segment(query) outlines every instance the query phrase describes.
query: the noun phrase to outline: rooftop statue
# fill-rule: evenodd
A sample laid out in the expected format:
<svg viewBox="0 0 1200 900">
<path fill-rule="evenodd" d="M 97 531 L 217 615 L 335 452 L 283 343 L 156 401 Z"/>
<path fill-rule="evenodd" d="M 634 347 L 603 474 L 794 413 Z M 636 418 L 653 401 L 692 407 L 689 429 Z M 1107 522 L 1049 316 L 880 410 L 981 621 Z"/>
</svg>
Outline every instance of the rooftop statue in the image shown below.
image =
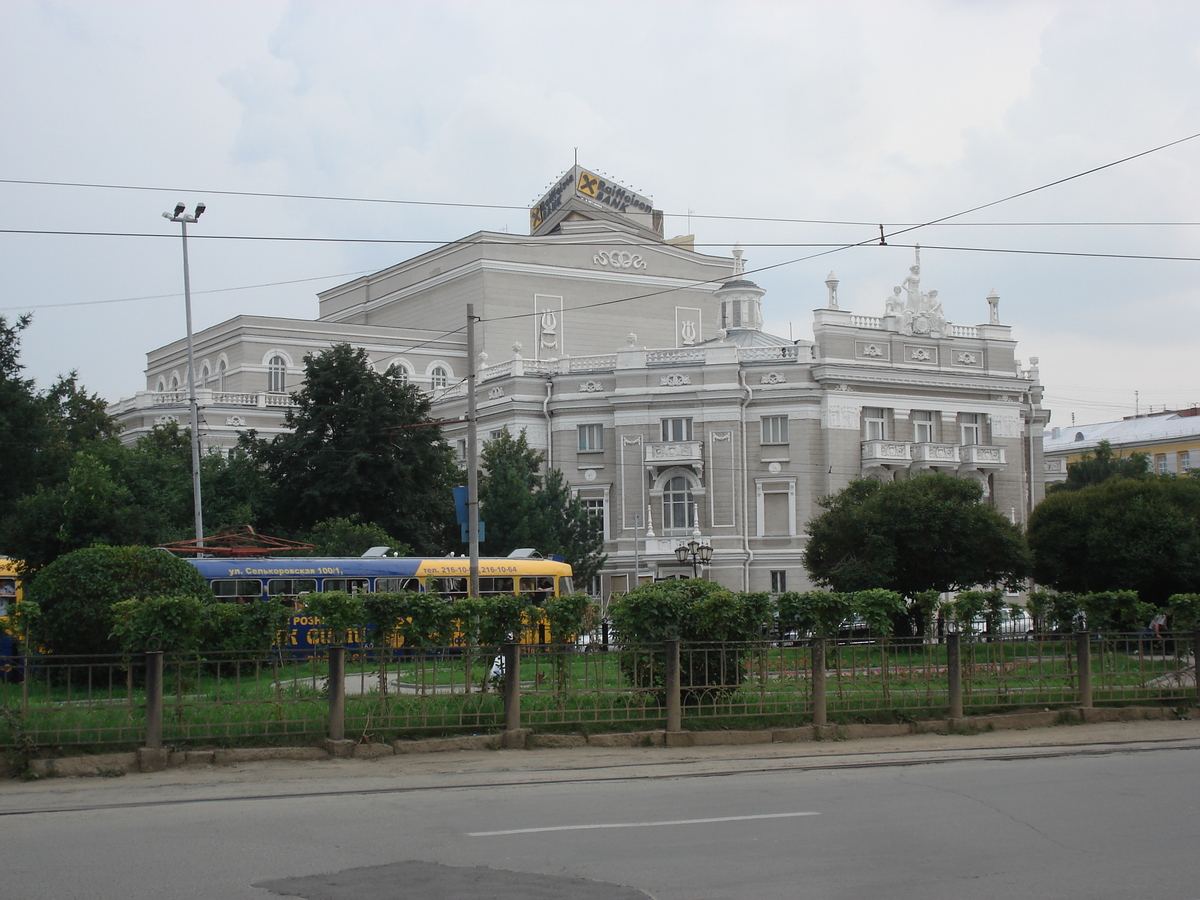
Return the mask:
<svg viewBox="0 0 1200 900">
<path fill-rule="evenodd" d="M 893 293 L 886 301 L 885 316 L 900 316 L 900 330 L 906 334 L 940 336 L 946 332 L 947 323 L 937 290 L 922 292 L 920 288 L 920 261 L 918 244 L 916 248 L 916 260 L 901 285 L 893 288 Z"/>
</svg>

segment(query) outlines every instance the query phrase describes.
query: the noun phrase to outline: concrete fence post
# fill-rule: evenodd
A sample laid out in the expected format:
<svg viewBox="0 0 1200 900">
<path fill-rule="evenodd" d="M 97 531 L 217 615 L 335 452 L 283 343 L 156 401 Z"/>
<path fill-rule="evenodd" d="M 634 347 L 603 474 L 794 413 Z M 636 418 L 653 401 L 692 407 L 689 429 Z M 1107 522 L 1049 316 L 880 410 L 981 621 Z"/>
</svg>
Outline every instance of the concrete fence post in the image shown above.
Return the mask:
<svg viewBox="0 0 1200 900">
<path fill-rule="evenodd" d="M 680 642 L 677 638 L 664 641 L 665 665 L 665 677 L 664 682 L 666 713 L 666 732 L 682 732 L 681 682 L 680 671 Z"/>
<path fill-rule="evenodd" d="M 160 750 L 163 744 L 163 653 L 160 649 L 146 652 L 145 699 L 145 748 L 153 750 Z"/>
<path fill-rule="evenodd" d="M 948 692 L 949 696 L 949 716 L 953 719 L 960 719 L 964 717 L 964 706 L 962 672 L 961 643 L 961 632 L 951 632 L 946 635 Z"/>
<path fill-rule="evenodd" d="M 825 726 L 827 722 L 826 675 L 826 643 L 824 638 L 818 637 L 811 641 L 811 667 L 813 722 L 814 726 Z"/>
<path fill-rule="evenodd" d="M 1091 646 L 1090 633 L 1086 631 L 1078 631 L 1076 636 L 1078 685 L 1079 703 L 1082 708 L 1089 708 L 1093 707 L 1091 668 Z"/>
<path fill-rule="evenodd" d="M 514 642 L 503 644 L 502 649 L 504 661 L 504 691 L 505 731 L 516 731 L 521 728 L 520 689 L 520 645 Z"/>
<path fill-rule="evenodd" d="M 332 741 L 342 741 L 345 737 L 345 647 L 340 645 L 329 645 L 328 650 L 328 692 L 329 698 L 328 721 L 328 738 Z"/>
</svg>

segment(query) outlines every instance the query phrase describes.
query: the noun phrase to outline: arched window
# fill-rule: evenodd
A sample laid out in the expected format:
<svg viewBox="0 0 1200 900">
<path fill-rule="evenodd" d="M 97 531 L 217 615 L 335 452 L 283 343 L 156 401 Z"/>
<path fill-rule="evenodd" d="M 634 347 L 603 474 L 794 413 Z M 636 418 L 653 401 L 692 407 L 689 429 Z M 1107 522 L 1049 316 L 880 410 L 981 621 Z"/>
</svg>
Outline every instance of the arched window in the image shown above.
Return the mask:
<svg viewBox="0 0 1200 900">
<path fill-rule="evenodd" d="M 447 387 L 449 374 L 447 370 L 444 366 L 438 365 L 431 370 L 431 388 L 435 390 L 443 389 Z"/>
<path fill-rule="evenodd" d="M 226 392 L 226 384 L 227 362 L 224 360 L 220 360 L 218 364 L 217 373 L 217 390 L 220 392 Z"/>
<path fill-rule="evenodd" d="M 684 529 L 694 527 L 695 523 L 693 494 L 688 480 L 683 476 L 674 476 L 664 485 L 663 496 L 663 521 L 665 529 Z"/>
<path fill-rule="evenodd" d="M 201 369 L 199 379 L 198 388 L 203 389 L 207 386 L 208 381 L 210 377 L 210 372 L 208 364 L 206 362 Z"/>
<path fill-rule="evenodd" d="M 407 366 L 401 362 L 394 362 L 392 365 L 393 376 L 397 382 L 403 385 L 410 385 L 411 377 L 411 373 Z"/>
<path fill-rule="evenodd" d="M 161 377 L 157 380 L 155 390 L 158 392 L 164 392 L 166 389 L 166 381 Z"/>
<path fill-rule="evenodd" d="M 282 356 L 277 355 L 270 358 L 268 365 L 268 387 L 267 389 L 269 393 L 286 393 L 286 363 Z"/>
<path fill-rule="evenodd" d="M 179 380 L 178 375 L 173 373 L 171 377 L 170 388 L 172 392 L 179 390 Z"/>
</svg>

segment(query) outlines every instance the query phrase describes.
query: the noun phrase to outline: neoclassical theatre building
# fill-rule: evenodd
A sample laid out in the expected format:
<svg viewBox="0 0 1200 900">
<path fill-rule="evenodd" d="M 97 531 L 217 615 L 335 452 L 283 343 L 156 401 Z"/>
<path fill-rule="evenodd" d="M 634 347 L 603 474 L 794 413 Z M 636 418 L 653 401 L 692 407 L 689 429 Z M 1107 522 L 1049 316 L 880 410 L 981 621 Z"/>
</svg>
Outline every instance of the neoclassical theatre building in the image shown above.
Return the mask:
<svg viewBox="0 0 1200 900">
<path fill-rule="evenodd" d="M 984 325 L 951 325 L 936 291 L 923 289 L 919 256 L 874 316 L 839 307 L 837 279 L 829 275 L 826 306 L 813 312 L 814 341 L 786 339 L 763 331 L 764 290 L 746 276 L 740 249 L 728 258 L 697 253 L 691 236 L 664 238 L 661 213 L 644 197 L 576 165 L 530 211 L 530 236 L 481 232 L 321 293 L 317 320 L 239 316 L 195 335 L 202 439 L 207 448 L 228 448 L 247 427 L 275 434 L 302 375 L 302 357 L 342 342 L 365 348 L 376 367 L 398 366 L 433 397 L 435 414 L 452 423 L 466 414 L 465 304 L 473 302 L 478 318 L 478 429 L 483 440 L 505 428 L 527 435 L 603 523 L 608 562 L 593 592 L 603 597 L 649 579 L 692 574 L 692 563 L 679 564 L 674 548 L 694 539 L 713 548 L 703 574 L 732 588 L 777 591 L 808 586 L 801 559 L 806 521 L 821 510 L 816 502 L 860 476 L 895 479 L 930 470 L 978 481 L 989 503 L 1019 523 L 1042 497 L 1044 484 L 1042 391 L 1035 358 L 1022 368 L 1010 326 L 1001 324 L 996 292 L 977 301 Z M 159 422 L 187 423 L 186 344 L 181 340 L 148 353 L 147 389 L 112 407 L 132 441 Z M 465 454 L 465 424 L 446 425 L 448 439 Z"/>
</svg>

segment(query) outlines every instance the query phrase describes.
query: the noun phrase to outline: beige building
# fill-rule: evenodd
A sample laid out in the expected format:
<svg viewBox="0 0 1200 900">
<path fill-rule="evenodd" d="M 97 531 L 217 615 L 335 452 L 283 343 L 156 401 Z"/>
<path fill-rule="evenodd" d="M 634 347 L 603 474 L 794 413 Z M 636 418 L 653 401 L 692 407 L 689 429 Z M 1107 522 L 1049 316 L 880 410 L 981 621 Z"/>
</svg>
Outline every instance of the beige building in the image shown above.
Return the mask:
<svg viewBox="0 0 1200 900">
<path fill-rule="evenodd" d="M 1117 456 L 1128 456 L 1136 452 L 1147 454 L 1151 471 L 1161 474 L 1186 475 L 1200 463 L 1200 413 L 1194 408 L 1132 416 L 1116 421 L 1052 429 L 1045 439 L 1045 479 L 1048 484 L 1066 481 L 1068 465 L 1079 460 L 1085 453 L 1093 454 L 1102 441 L 1107 441 Z"/>
<path fill-rule="evenodd" d="M 977 481 L 995 508 L 1021 522 L 1043 492 L 1042 430 L 1047 421 L 1036 362 L 1022 369 L 1009 326 L 999 323 L 999 298 L 994 292 L 978 303 L 988 322 L 967 326 L 949 324 L 936 290 L 922 291 L 919 257 L 875 316 L 840 308 L 837 279 L 827 278 L 827 304 L 814 312 L 814 341 L 792 341 L 763 332 L 764 290 L 746 277 L 740 250 L 731 258 L 695 253 L 691 237 L 664 239 L 661 215 L 647 199 L 574 166 L 531 211 L 531 236 L 482 232 L 322 293 L 316 321 L 239 317 L 196 335 L 203 440 L 207 447 L 227 447 L 244 428 L 278 429 L 299 377 L 302 356 L 342 341 L 366 348 L 376 366 L 398 365 L 432 395 L 439 416 L 451 422 L 465 416 L 465 307 L 472 302 L 480 319 L 477 400 L 481 438 L 505 428 L 523 431 L 603 521 L 609 560 L 595 591 L 604 595 L 633 586 L 637 564 L 642 580 L 691 574 L 674 556 L 678 544 L 695 539 L 714 548 L 706 575 L 731 587 L 758 590 L 802 589 L 808 584 L 801 561 L 805 523 L 820 510 L 816 501 L 857 477 L 902 478 L 921 471 L 941 471 Z M 131 439 L 161 421 L 187 422 L 186 351 L 182 341 L 149 353 L 146 391 L 113 407 Z M 451 423 L 445 433 L 464 452 L 466 426 Z"/>
</svg>

